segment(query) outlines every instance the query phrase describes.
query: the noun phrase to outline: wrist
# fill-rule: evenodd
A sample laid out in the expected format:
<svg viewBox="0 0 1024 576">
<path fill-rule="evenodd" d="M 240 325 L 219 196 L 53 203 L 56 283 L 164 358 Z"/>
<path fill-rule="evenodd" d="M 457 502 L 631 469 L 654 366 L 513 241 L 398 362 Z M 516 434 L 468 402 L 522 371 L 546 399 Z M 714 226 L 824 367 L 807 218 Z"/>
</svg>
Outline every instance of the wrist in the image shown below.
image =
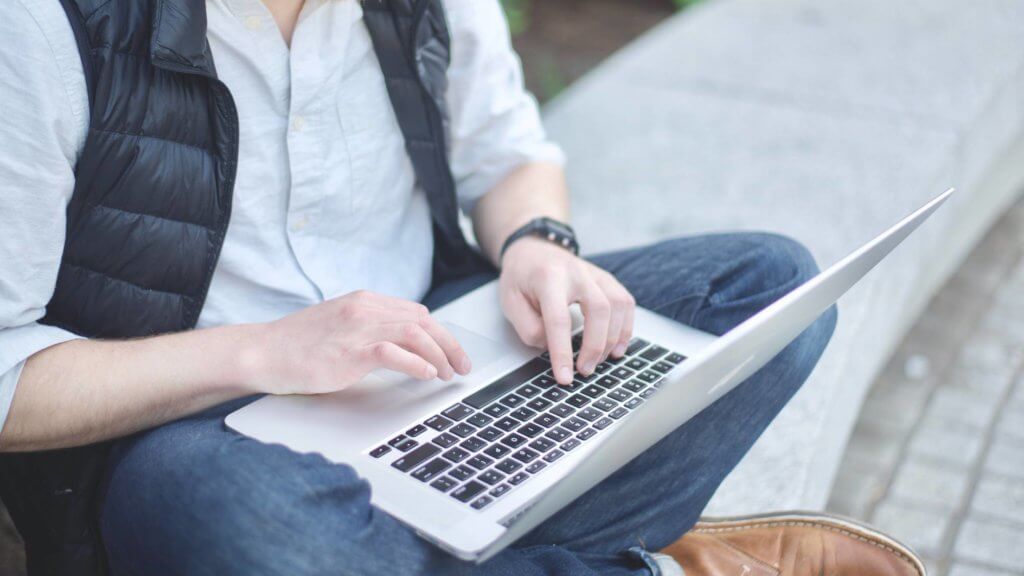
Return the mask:
<svg viewBox="0 0 1024 576">
<path fill-rule="evenodd" d="M 267 353 L 270 348 L 267 344 L 270 325 L 262 323 L 229 326 L 225 328 L 225 336 L 227 343 L 227 357 L 224 363 L 226 370 L 225 377 L 229 385 L 246 394 L 267 393 L 272 392 L 263 385 L 271 365 Z"/>
<path fill-rule="evenodd" d="M 510 233 L 506 238 L 502 245 L 498 255 L 498 263 L 500 267 L 505 259 L 505 254 L 518 244 L 530 239 L 567 251 L 574 255 L 579 255 L 579 247 L 574 230 L 568 224 L 552 218 L 544 216 L 532 219 Z"/>
</svg>

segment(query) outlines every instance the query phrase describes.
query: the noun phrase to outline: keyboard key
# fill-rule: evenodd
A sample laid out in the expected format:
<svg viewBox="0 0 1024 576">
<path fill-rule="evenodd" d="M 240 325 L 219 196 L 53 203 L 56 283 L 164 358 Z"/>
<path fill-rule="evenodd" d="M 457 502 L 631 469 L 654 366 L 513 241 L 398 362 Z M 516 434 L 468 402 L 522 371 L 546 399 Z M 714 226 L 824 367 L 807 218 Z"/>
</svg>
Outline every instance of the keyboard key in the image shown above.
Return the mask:
<svg viewBox="0 0 1024 576">
<path fill-rule="evenodd" d="M 452 465 L 441 458 L 436 458 L 414 471 L 411 475 L 418 480 L 425 482 L 431 481 Z"/>
<path fill-rule="evenodd" d="M 516 431 L 530 438 L 534 438 L 543 432 L 543 428 L 533 423 L 527 423 Z"/>
<path fill-rule="evenodd" d="M 675 367 L 673 364 L 664 361 L 660 361 L 651 366 L 651 369 L 662 374 L 665 374 L 669 372 Z"/>
<path fill-rule="evenodd" d="M 603 417 L 594 423 L 593 426 L 599 430 L 602 430 L 614 423 L 614 420 L 608 417 Z"/>
<path fill-rule="evenodd" d="M 545 433 L 545 437 L 546 437 L 557 442 L 559 442 L 569 437 L 571 434 L 562 427 L 557 427 L 552 429 Z"/>
<path fill-rule="evenodd" d="M 640 357 L 649 361 L 655 361 L 669 352 L 666 349 L 656 345 L 652 345 L 652 346 L 643 351 L 640 355 Z"/>
<path fill-rule="evenodd" d="M 607 375 L 597 380 L 596 384 L 601 386 L 606 389 L 613 388 L 618 385 L 622 381 L 613 376 Z"/>
<path fill-rule="evenodd" d="M 467 419 L 467 422 L 479 428 L 483 427 L 493 421 L 493 418 L 482 413 L 476 413 Z"/>
<path fill-rule="evenodd" d="M 495 461 L 485 456 L 480 455 L 476 455 L 469 459 L 467 462 L 469 465 L 479 470 L 482 470 L 486 468 Z"/>
<path fill-rule="evenodd" d="M 483 496 L 472 502 L 471 507 L 478 510 L 483 508 L 490 504 L 493 500 L 490 496 Z"/>
<path fill-rule="evenodd" d="M 391 448 L 386 445 L 381 445 L 370 452 L 370 456 L 374 458 L 379 458 L 391 451 Z"/>
<path fill-rule="evenodd" d="M 459 446 L 464 449 L 471 452 L 476 452 L 482 449 L 487 446 L 487 442 L 475 437 L 470 437 L 463 441 Z"/>
<path fill-rule="evenodd" d="M 500 400 L 501 404 L 502 404 L 510 408 L 514 408 L 524 403 L 525 401 L 523 398 L 514 394 L 509 394 Z"/>
<path fill-rule="evenodd" d="M 476 471 L 464 465 L 460 465 L 448 473 L 450 476 L 460 481 L 464 481 L 468 479 L 474 475 Z"/>
<path fill-rule="evenodd" d="M 534 423 L 544 427 L 545 428 L 549 428 L 555 425 L 560 419 L 548 413 L 544 413 L 539 416 L 533 420 Z"/>
<path fill-rule="evenodd" d="M 545 452 L 553 448 L 556 444 L 550 440 L 542 437 L 534 441 L 529 444 L 530 448 L 531 448 L 540 452 Z"/>
<path fill-rule="evenodd" d="M 563 426 L 571 431 L 576 432 L 586 427 L 587 426 L 587 422 L 578 418 L 574 417 L 562 422 Z"/>
<path fill-rule="evenodd" d="M 634 393 L 638 393 L 646 387 L 644 383 L 634 379 L 627 382 L 622 385 L 622 387 Z"/>
<path fill-rule="evenodd" d="M 446 433 L 442 433 L 442 434 L 434 438 L 432 442 L 443 448 L 450 447 L 458 442 L 458 438 L 450 434 Z"/>
<path fill-rule="evenodd" d="M 521 424 L 519 421 L 508 416 L 506 416 L 494 422 L 494 426 L 506 432 L 510 431 Z"/>
<path fill-rule="evenodd" d="M 654 388 L 648 388 L 644 390 L 638 395 L 642 398 L 646 399 L 653 395 L 656 391 L 656 389 Z"/>
<path fill-rule="evenodd" d="M 447 428 L 453 424 L 451 420 L 439 415 L 435 415 L 424 422 L 425 425 L 437 431 L 441 431 Z"/>
<path fill-rule="evenodd" d="M 579 446 L 582 443 L 578 440 L 574 438 L 563 443 L 560 447 L 561 451 L 567 452 L 572 450 Z"/>
<path fill-rule="evenodd" d="M 624 406 L 630 409 L 633 409 L 640 405 L 643 401 L 642 398 L 634 397 L 624 403 Z"/>
<path fill-rule="evenodd" d="M 418 424 L 406 431 L 406 435 L 411 436 L 409 437 L 414 437 L 418 436 L 428 429 L 422 424 Z"/>
<path fill-rule="evenodd" d="M 505 475 L 498 472 L 494 470 L 487 470 L 479 475 L 477 479 L 491 486 L 495 485 L 505 479 Z"/>
<path fill-rule="evenodd" d="M 489 495 L 496 498 L 502 496 L 512 489 L 506 484 L 500 484 L 490 491 Z"/>
<path fill-rule="evenodd" d="M 454 421 L 458 421 L 470 416 L 473 412 L 473 410 L 466 406 L 461 404 L 456 404 L 442 411 L 442 415 Z"/>
<path fill-rule="evenodd" d="M 388 445 L 392 447 L 396 447 L 406 441 L 408 438 L 405 434 L 399 435 L 395 437 L 388 441 Z"/>
<path fill-rule="evenodd" d="M 508 480 L 510 484 L 514 485 L 518 485 L 524 482 L 529 479 L 529 475 L 524 472 L 519 472 L 513 476 Z"/>
<path fill-rule="evenodd" d="M 527 407 L 533 410 L 537 411 L 541 411 L 547 408 L 552 405 L 552 402 L 543 398 L 535 398 L 527 403 Z"/>
<path fill-rule="evenodd" d="M 446 492 L 458 484 L 457 482 L 446 476 L 438 479 L 431 483 L 430 486 L 442 492 Z"/>
<path fill-rule="evenodd" d="M 601 363 L 597 366 L 595 370 L 595 374 L 603 375 L 609 371 L 614 368 L 614 364 L 606 361 Z"/>
<path fill-rule="evenodd" d="M 614 409 L 618 404 L 618 403 L 614 401 L 607 398 L 600 398 L 591 405 L 596 408 L 605 412 L 608 412 Z"/>
<path fill-rule="evenodd" d="M 468 437 L 472 435 L 476 432 L 475 428 L 465 423 L 459 423 L 450 429 L 450 432 L 462 438 Z"/>
<path fill-rule="evenodd" d="M 511 449 L 501 444 L 494 444 L 484 450 L 484 454 L 486 454 L 492 458 L 499 459 L 511 452 Z"/>
<path fill-rule="evenodd" d="M 471 395 L 463 399 L 463 403 L 471 407 L 479 409 L 516 388 L 522 384 L 543 373 L 550 367 L 550 363 L 539 358 L 533 358 L 529 362 L 507 374 Z M 487 413 L 496 417 L 500 415 Z"/>
<path fill-rule="evenodd" d="M 440 452 L 440 448 L 432 444 L 424 444 L 399 458 L 390 465 L 403 472 L 407 472 L 425 461 Z"/>
<path fill-rule="evenodd" d="M 639 358 L 633 358 L 628 360 L 624 365 L 630 369 L 635 371 L 639 371 L 644 369 L 648 366 L 647 362 Z"/>
<path fill-rule="evenodd" d="M 418 445 L 417 441 L 410 438 L 399 444 L 394 447 L 402 452 L 407 452 L 414 448 Z"/>
<path fill-rule="evenodd" d="M 470 453 L 463 450 L 459 448 L 455 447 L 450 449 L 442 455 L 444 458 L 449 460 L 455 463 L 461 462 L 471 455 Z"/>
<path fill-rule="evenodd" d="M 614 419 L 620 419 L 628 413 L 627 409 L 621 406 L 609 413 L 610 417 Z"/>
<path fill-rule="evenodd" d="M 604 394 L 605 390 L 597 385 L 589 385 L 581 390 L 581 393 L 592 398 L 596 398 Z"/>
<path fill-rule="evenodd" d="M 483 410 L 489 416 L 497 418 L 509 411 L 508 408 L 498 403 L 489 406 Z"/>
<path fill-rule="evenodd" d="M 567 417 L 575 412 L 573 408 L 564 404 L 560 404 L 551 409 L 549 413 L 561 418 Z"/>
<path fill-rule="evenodd" d="M 621 388 L 617 388 L 608 393 L 607 397 L 617 402 L 624 402 L 630 398 L 631 394 Z"/>
<path fill-rule="evenodd" d="M 650 343 L 640 338 L 633 338 L 630 343 L 626 351 L 626 356 L 630 356 L 647 346 Z"/>
<path fill-rule="evenodd" d="M 558 388 L 552 388 L 543 393 L 542 397 L 546 399 L 551 401 L 556 402 L 568 396 L 567 392 Z"/>
<path fill-rule="evenodd" d="M 590 383 L 595 380 L 599 376 L 595 372 L 585 376 L 579 373 L 575 374 L 574 379 L 582 384 L 586 384 Z"/>
<path fill-rule="evenodd" d="M 530 462 L 537 458 L 539 454 L 527 448 L 523 448 L 513 453 L 512 457 L 521 462 L 525 464 Z"/>
<path fill-rule="evenodd" d="M 591 408 L 586 408 L 578 413 L 577 415 L 587 421 L 592 422 L 596 420 L 602 416 L 602 413 L 595 410 Z"/>
<path fill-rule="evenodd" d="M 661 388 L 662 386 L 665 382 L 665 378 L 661 378 L 658 380 L 651 384 L 656 388 Z"/>
<path fill-rule="evenodd" d="M 649 370 L 641 373 L 636 376 L 636 378 L 648 383 L 649 384 L 654 382 L 661 377 L 658 373 Z"/>
<path fill-rule="evenodd" d="M 631 370 L 624 367 L 618 367 L 611 372 L 611 376 L 623 380 L 627 379 L 633 376 L 635 372 Z"/>
<path fill-rule="evenodd" d="M 495 466 L 496 469 L 506 474 L 511 474 L 522 467 L 522 464 L 510 458 L 501 462 Z"/>
<path fill-rule="evenodd" d="M 597 434 L 597 431 L 592 428 L 587 428 L 576 435 L 576 438 L 583 441 L 587 440 Z"/>
<path fill-rule="evenodd" d="M 531 382 L 535 385 L 542 388 L 549 388 L 555 385 L 557 381 L 549 376 L 545 375 L 540 375 Z"/>
<path fill-rule="evenodd" d="M 462 502 L 469 502 L 484 490 L 486 486 L 479 482 L 471 481 L 455 489 L 451 494 L 453 497 Z"/>
<path fill-rule="evenodd" d="M 511 434 L 501 439 L 500 442 L 511 448 L 517 448 L 527 443 L 527 438 L 524 437 L 518 434 Z"/>
<path fill-rule="evenodd" d="M 536 412 L 533 411 L 526 408 L 519 408 L 511 413 L 512 416 L 524 422 L 536 415 Z"/>
<path fill-rule="evenodd" d="M 541 470 L 546 467 L 545 462 L 538 460 L 526 467 L 525 471 L 531 474 L 536 474 Z"/>
<path fill-rule="evenodd" d="M 487 427 L 479 432 L 476 436 L 488 442 L 492 442 L 498 439 L 503 435 L 502 431 L 496 428 L 492 427 Z"/>
<path fill-rule="evenodd" d="M 665 361 L 674 365 L 677 365 L 687 358 L 681 354 L 673 352 L 663 359 Z"/>
<path fill-rule="evenodd" d="M 555 461 L 565 454 L 559 450 L 555 450 L 550 452 L 543 457 L 544 460 L 550 463 Z"/>
<path fill-rule="evenodd" d="M 591 399 L 581 394 L 577 394 L 568 398 L 565 402 L 570 405 L 576 408 L 580 408 L 586 405 Z"/>
<path fill-rule="evenodd" d="M 538 387 L 531 384 L 526 384 L 517 389 L 516 393 L 520 396 L 528 399 L 536 396 L 541 393 L 541 389 Z"/>
</svg>

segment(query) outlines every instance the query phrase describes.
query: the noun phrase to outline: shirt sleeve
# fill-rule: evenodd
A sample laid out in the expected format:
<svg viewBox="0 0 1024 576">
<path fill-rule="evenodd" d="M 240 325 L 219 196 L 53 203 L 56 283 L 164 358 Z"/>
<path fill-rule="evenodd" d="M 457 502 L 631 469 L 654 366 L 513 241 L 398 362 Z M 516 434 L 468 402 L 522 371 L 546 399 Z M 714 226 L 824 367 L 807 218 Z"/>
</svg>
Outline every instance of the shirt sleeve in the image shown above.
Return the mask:
<svg viewBox="0 0 1024 576">
<path fill-rule="evenodd" d="M 25 3 L 18 0 L 0 2 L 0 38 L 5 39 L 0 49 L 0 92 L 3 96 L 3 113 L 0 122 L 0 430 L 6 419 L 25 360 L 39 350 L 77 337 L 72 333 L 38 323 L 52 294 L 63 250 L 67 204 L 74 189 L 74 166 L 85 137 L 88 105 L 84 77 L 70 25 L 58 2 Z"/>
<path fill-rule="evenodd" d="M 468 214 L 478 200 L 514 168 L 524 163 L 541 161 L 564 164 L 564 156 L 560 148 L 548 139 L 542 124 L 536 100 L 524 87 L 520 60 L 512 48 L 508 25 L 498 0 L 447 0 L 445 4 L 451 37 L 451 61 L 449 69 L 448 103 L 451 120 L 451 165 L 461 206 Z"/>
</svg>

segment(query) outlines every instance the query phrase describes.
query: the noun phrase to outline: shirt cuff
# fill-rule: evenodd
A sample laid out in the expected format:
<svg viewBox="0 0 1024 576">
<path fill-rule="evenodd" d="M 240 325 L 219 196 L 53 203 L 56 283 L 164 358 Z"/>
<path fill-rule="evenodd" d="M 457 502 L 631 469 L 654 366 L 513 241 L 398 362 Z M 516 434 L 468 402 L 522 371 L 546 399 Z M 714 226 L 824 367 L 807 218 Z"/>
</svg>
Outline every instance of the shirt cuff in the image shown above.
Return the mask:
<svg viewBox="0 0 1024 576">
<path fill-rule="evenodd" d="M 80 337 L 68 331 L 55 327 L 35 323 L 11 328 L 0 329 L 0 430 L 2 430 L 9 412 L 25 362 L 32 355 L 51 346 L 75 339 Z"/>
</svg>

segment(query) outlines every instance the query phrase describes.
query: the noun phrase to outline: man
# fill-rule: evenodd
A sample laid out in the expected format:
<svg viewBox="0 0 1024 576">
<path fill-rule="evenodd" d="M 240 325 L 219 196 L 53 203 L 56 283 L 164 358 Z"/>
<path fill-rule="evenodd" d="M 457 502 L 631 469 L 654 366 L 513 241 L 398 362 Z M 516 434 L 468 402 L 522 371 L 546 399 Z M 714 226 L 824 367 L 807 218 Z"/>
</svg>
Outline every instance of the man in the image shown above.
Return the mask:
<svg viewBox="0 0 1024 576">
<path fill-rule="evenodd" d="M 49 573 L 182 574 L 657 574 L 679 569 L 671 557 L 656 554 L 692 527 L 715 489 L 809 374 L 833 331 L 834 315 L 825 316 L 750 380 L 499 556 L 480 566 L 460 563 L 369 505 L 369 488 L 346 466 L 254 441 L 225 430 L 222 417 L 260 394 L 320 394 L 344 389 L 372 369 L 387 368 L 425 380 L 469 373 L 473 361 L 426 310 L 498 277 L 503 311 L 525 343 L 550 350 L 553 375 L 564 384 L 626 348 L 636 303 L 710 332 L 723 333 L 815 274 L 808 251 L 789 239 L 759 233 L 685 238 L 586 260 L 544 237 L 551 220 L 568 221 L 568 203 L 559 150 L 545 138 L 534 101 L 525 91 L 497 0 L 318 0 L 16 0 L 0 4 L 0 86 L 5 112 L 0 128 L 0 402 L 3 496 L 27 542 L 31 570 Z M 684 539 L 675 545 L 677 559 L 694 567 L 743 565 L 710 546 L 695 551 Z M 567 306 L 578 301 L 586 317 L 581 353 L 573 362 Z M 482 257 L 468 249 L 455 221 L 455 199 L 472 218 Z M 899 564 L 878 548 L 850 538 L 841 545 L 889 566 Z"/>
</svg>

